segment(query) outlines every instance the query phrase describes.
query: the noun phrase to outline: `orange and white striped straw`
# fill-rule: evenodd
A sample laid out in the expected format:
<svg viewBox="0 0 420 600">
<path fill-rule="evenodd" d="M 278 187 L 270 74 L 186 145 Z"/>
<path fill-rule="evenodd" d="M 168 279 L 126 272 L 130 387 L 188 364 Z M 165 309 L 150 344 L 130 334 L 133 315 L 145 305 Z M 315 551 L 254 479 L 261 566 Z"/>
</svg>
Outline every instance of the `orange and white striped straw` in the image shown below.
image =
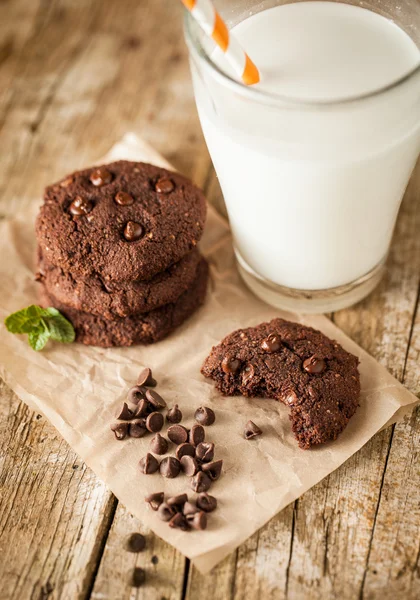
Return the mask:
<svg viewBox="0 0 420 600">
<path fill-rule="evenodd" d="M 230 63 L 238 75 L 246 85 L 252 85 L 259 82 L 260 78 L 259 71 L 248 55 L 242 48 L 234 36 L 229 31 L 225 23 L 215 8 L 210 0 L 181 0 L 185 6 L 207 35 L 211 36 L 215 42 L 225 54 L 226 58 Z"/>
</svg>

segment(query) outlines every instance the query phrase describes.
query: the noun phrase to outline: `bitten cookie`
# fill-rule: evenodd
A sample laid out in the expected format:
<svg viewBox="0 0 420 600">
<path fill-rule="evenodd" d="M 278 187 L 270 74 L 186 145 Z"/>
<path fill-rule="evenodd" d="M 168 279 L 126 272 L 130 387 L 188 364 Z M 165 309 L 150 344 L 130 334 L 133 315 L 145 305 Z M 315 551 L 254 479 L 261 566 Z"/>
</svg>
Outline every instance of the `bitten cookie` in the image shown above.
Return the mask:
<svg viewBox="0 0 420 600">
<path fill-rule="evenodd" d="M 336 439 L 357 409 L 360 390 L 360 381 L 357 358 L 343 349 L 339 344 L 318 331 L 300 324 L 286 321 L 278 318 L 251 328 L 238 330 L 225 337 L 220 344 L 214 347 L 202 366 L 202 373 L 216 382 L 217 389 L 225 395 L 241 394 L 250 397 L 264 397 L 277 399 L 291 408 L 290 417 L 293 431 L 301 448 L 307 449 L 312 446 Z"/>
<path fill-rule="evenodd" d="M 43 306 L 53 306 L 60 310 L 72 323 L 76 331 L 76 341 L 89 345 L 105 347 L 118 346 L 130 346 L 136 344 L 147 344 L 159 341 L 167 336 L 195 312 L 204 302 L 207 288 L 208 266 L 205 260 L 201 259 L 196 276 L 190 288 L 184 292 L 176 302 L 156 309 L 150 312 L 112 320 L 71 309 L 57 301 L 53 296 L 47 293 L 45 287 L 41 285 L 40 301 Z"/>
<path fill-rule="evenodd" d="M 70 308 L 102 316 L 107 319 L 129 316 L 133 314 L 148 312 L 167 304 L 175 302 L 193 283 L 201 257 L 196 248 L 165 271 L 156 275 L 149 281 L 116 282 L 112 281 L 103 281 L 97 274 L 87 278 L 75 278 L 60 267 L 46 263 L 39 251 L 37 280 L 44 284 L 46 292 L 54 297 L 57 301 Z"/>
<path fill-rule="evenodd" d="M 149 164 L 124 161 L 119 161 L 99 167 L 95 167 L 74 173 L 55 185 L 47 187 L 37 220 L 36 229 L 39 244 L 46 261 L 77 277 L 88 277 L 96 274 L 105 281 L 147 280 L 167 269 L 195 247 L 202 234 L 206 213 L 206 203 L 203 193 L 187 179 L 178 174 Z"/>
</svg>

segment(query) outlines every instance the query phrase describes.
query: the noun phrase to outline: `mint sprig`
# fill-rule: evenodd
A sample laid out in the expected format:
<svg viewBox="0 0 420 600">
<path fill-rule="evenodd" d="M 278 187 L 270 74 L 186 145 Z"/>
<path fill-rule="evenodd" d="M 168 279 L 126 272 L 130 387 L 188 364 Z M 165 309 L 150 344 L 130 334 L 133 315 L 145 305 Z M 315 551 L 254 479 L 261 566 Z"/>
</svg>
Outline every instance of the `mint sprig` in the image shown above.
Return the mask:
<svg viewBox="0 0 420 600">
<path fill-rule="evenodd" d="M 9 332 L 16 334 L 28 334 L 28 340 L 31 347 L 36 351 L 42 350 L 50 338 L 51 339 L 63 343 L 72 343 L 75 339 L 75 331 L 71 323 L 56 309 L 52 307 L 48 308 L 43 308 L 36 305 L 32 305 L 26 308 L 9 315 L 5 320 L 5 324 Z"/>
</svg>

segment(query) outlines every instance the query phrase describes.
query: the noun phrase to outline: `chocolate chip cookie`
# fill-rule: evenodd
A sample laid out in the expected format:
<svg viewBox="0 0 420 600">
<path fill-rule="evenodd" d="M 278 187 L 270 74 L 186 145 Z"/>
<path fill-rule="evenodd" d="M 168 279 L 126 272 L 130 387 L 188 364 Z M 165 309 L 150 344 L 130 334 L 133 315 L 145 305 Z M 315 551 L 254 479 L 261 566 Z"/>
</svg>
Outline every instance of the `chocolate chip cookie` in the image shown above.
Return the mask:
<svg viewBox="0 0 420 600">
<path fill-rule="evenodd" d="M 201 259 L 198 267 L 196 276 L 190 288 L 183 293 L 176 302 L 158 308 L 148 313 L 133 315 L 124 318 L 106 319 L 99 316 L 75 310 L 64 305 L 51 295 L 47 293 L 45 286 L 41 284 L 40 300 L 43 306 L 53 306 L 60 310 L 72 323 L 76 331 L 76 341 L 89 345 L 105 347 L 118 346 L 130 346 L 136 344 L 146 344 L 156 342 L 167 336 L 188 318 L 203 304 L 206 294 L 208 274 L 208 267 L 205 260 Z"/>
<path fill-rule="evenodd" d="M 225 337 L 220 344 L 214 347 L 205 361 L 201 371 L 205 376 L 214 379 L 218 390 L 225 395 L 241 394 L 250 397 L 263 397 L 276 399 L 291 407 L 290 418 L 293 431 L 301 448 L 305 449 L 337 438 L 357 409 L 360 390 L 360 381 L 357 358 L 343 349 L 336 341 L 331 340 L 318 330 L 278 318 L 251 328 L 238 330 Z"/>
<path fill-rule="evenodd" d="M 149 280 L 158 273 L 167 269 L 195 247 L 202 234 L 206 213 L 206 203 L 203 193 L 187 179 L 178 174 L 149 164 L 124 161 L 118 161 L 99 167 L 95 167 L 74 173 L 46 189 L 36 226 L 38 241 L 46 261 L 77 277 L 90 277 L 97 274 L 104 282 L 118 282 L 136 280 Z"/>
<path fill-rule="evenodd" d="M 134 314 L 148 312 L 167 304 L 175 302 L 193 283 L 201 257 L 197 249 L 194 249 L 178 262 L 170 267 L 165 271 L 156 275 L 150 281 L 115 282 L 111 280 L 105 281 L 98 275 L 93 275 L 88 278 L 75 278 L 69 273 L 64 271 L 61 267 L 48 264 L 43 258 L 40 249 L 38 255 L 38 267 L 37 280 L 43 283 L 47 293 L 52 295 L 57 301 L 71 308 L 101 316 L 108 320 L 117 317 L 124 317 Z"/>
</svg>

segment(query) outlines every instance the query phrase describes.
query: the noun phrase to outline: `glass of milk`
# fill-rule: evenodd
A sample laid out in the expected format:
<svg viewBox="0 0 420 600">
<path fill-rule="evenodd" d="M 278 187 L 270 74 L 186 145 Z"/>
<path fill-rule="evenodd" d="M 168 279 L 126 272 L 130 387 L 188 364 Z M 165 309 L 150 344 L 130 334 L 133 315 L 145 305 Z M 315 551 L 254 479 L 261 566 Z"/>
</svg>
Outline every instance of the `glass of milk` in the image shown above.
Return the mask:
<svg viewBox="0 0 420 600">
<path fill-rule="evenodd" d="M 416 0 L 370 0 L 358 2 L 220 0 L 214 4 L 260 71 L 261 82 L 249 88 L 240 82 L 227 63 L 223 54 L 187 14 L 185 31 L 190 53 L 195 96 L 201 124 L 226 202 L 239 270 L 245 282 L 258 296 L 277 307 L 305 312 L 327 312 L 346 307 L 365 297 L 377 284 L 382 276 L 400 204 L 420 150 L 420 2 Z"/>
</svg>

